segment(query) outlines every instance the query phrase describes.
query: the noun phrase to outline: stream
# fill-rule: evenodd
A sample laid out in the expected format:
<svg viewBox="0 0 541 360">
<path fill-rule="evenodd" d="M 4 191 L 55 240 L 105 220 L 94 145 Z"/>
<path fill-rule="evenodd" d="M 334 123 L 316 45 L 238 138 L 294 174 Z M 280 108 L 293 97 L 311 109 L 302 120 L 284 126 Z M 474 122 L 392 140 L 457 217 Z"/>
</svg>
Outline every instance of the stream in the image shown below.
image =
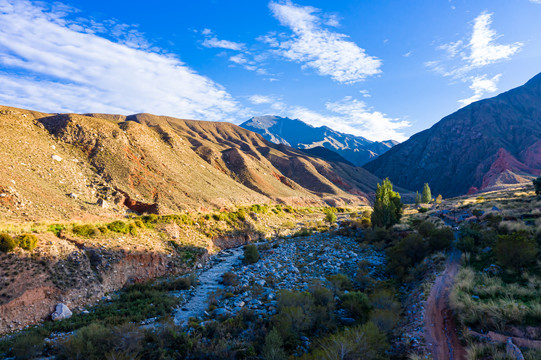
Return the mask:
<svg viewBox="0 0 541 360">
<path fill-rule="evenodd" d="M 208 296 L 214 291 L 223 287 L 221 283 L 222 275 L 232 269 L 234 265 L 240 261 L 240 258 L 243 253 L 243 247 L 238 247 L 229 250 L 225 250 L 216 255 L 209 263 L 209 268 L 203 270 L 198 277 L 199 282 L 192 297 L 183 305 L 175 310 L 173 316 L 175 324 L 183 326 L 187 324 L 189 318 L 201 315 L 208 308 Z"/>
</svg>

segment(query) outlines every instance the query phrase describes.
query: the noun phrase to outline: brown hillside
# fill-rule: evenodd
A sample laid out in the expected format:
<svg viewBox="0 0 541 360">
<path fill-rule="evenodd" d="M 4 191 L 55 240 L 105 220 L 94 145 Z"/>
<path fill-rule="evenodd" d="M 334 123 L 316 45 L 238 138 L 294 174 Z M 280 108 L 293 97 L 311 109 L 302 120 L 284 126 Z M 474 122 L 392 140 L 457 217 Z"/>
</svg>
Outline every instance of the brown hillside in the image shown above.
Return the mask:
<svg viewBox="0 0 541 360">
<path fill-rule="evenodd" d="M 363 169 L 310 156 L 294 149 L 269 143 L 259 135 L 229 123 L 186 120 L 143 114 L 129 116 L 98 114 L 47 114 L 0 106 L 0 207 L 4 218 L 45 219 L 65 219 L 121 215 L 128 207 L 139 212 L 178 212 L 184 210 L 203 210 L 248 204 L 273 202 L 302 205 L 333 204 L 366 204 L 379 179 Z"/>
</svg>

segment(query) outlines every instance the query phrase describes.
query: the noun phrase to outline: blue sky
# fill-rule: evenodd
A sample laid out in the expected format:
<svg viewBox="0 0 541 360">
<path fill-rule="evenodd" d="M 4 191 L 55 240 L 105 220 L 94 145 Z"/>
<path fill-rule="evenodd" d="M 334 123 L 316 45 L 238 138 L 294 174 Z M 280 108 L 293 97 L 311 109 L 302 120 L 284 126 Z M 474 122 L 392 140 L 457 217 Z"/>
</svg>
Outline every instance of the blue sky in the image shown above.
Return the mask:
<svg viewBox="0 0 541 360">
<path fill-rule="evenodd" d="M 253 116 L 269 114 L 298 118 L 316 126 L 325 125 L 374 140 L 394 139 L 403 141 L 413 134 L 429 127 L 446 115 L 473 101 L 492 96 L 520 85 L 541 71 L 541 0 L 325 1 L 321 0 L 269 1 L 200 0 L 194 1 L 90 1 L 36 2 L 24 0 L 0 0 L 0 104 L 50 112 L 102 112 L 127 114 L 143 112 L 194 119 L 231 121 L 238 124 Z"/>
</svg>

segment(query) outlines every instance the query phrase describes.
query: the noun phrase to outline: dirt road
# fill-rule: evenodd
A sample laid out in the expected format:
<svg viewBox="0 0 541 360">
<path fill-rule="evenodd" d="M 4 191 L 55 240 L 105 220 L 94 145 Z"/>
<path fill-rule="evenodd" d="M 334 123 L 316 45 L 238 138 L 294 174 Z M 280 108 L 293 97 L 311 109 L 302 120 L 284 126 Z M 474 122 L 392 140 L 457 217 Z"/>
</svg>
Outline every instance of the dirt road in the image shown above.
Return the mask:
<svg viewBox="0 0 541 360">
<path fill-rule="evenodd" d="M 455 320 L 449 306 L 449 295 L 451 291 L 455 277 L 458 272 L 461 253 L 457 250 L 453 250 L 448 259 L 445 270 L 436 280 L 433 286 L 427 302 L 425 313 L 425 337 L 428 348 L 431 349 L 432 355 L 434 360 L 466 360 L 466 352 L 458 340 Z"/>
</svg>

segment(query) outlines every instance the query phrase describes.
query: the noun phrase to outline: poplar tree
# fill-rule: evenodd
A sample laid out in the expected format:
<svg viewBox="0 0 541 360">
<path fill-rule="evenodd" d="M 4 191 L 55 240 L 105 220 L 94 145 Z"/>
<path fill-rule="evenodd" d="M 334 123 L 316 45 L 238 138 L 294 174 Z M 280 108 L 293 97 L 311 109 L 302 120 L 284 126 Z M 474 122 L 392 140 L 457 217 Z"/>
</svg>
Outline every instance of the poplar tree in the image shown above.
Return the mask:
<svg viewBox="0 0 541 360">
<path fill-rule="evenodd" d="M 431 192 L 428 183 L 425 183 L 424 186 L 422 193 L 422 203 L 430 203 L 432 199 Z"/>
<path fill-rule="evenodd" d="M 419 205 L 420 204 L 422 200 L 421 200 L 422 198 L 418 191 L 417 190 L 415 197 L 415 205 Z"/>
<path fill-rule="evenodd" d="M 399 222 L 403 211 L 403 203 L 402 205 L 400 194 L 394 191 L 393 190 L 393 185 L 387 177 L 382 183 L 377 186 L 375 203 L 374 204 L 374 210 L 371 216 L 372 227 L 380 227 L 389 228 L 393 225 Z"/>
</svg>

